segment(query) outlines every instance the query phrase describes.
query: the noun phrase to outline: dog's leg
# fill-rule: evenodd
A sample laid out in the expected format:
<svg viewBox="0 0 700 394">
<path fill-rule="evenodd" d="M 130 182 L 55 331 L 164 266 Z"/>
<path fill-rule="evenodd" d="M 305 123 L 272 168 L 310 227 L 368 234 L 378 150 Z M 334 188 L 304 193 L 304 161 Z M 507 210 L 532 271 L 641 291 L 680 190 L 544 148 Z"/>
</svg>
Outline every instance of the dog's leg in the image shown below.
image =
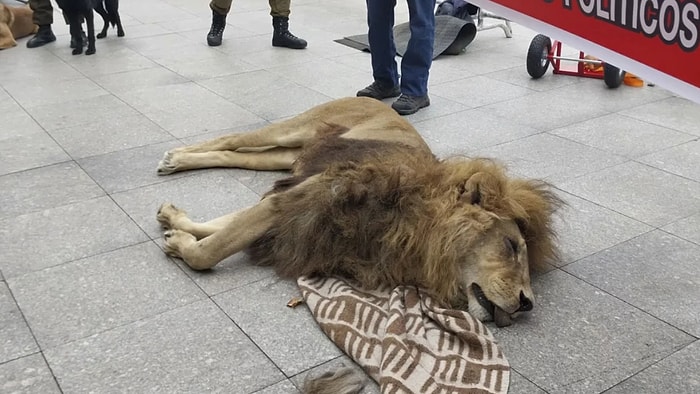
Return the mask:
<svg viewBox="0 0 700 394">
<path fill-rule="evenodd" d="M 157 170 L 158 175 L 167 175 L 175 172 L 194 169 L 222 167 L 233 168 L 243 168 L 247 169 L 268 171 L 281 170 L 289 170 L 301 152 L 301 148 L 273 148 L 268 150 L 257 152 L 213 151 L 199 153 L 183 152 L 176 152 L 170 151 L 165 153 L 164 157 L 159 163 Z"/>
<path fill-rule="evenodd" d="M 100 15 L 103 20 L 103 27 L 100 33 L 99 32 L 96 36 L 97 39 L 101 39 L 107 37 L 107 32 L 109 25 L 109 21 L 108 14 L 103 5 L 103 2 L 100 0 L 95 2 L 94 10 Z"/>
<path fill-rule="evenodd" d="M 164 233 L 165 242 L 164 249 L 168 255 L 181 258 L 193 269 L 202 270 L 211 268 L 224 259 L 244 249 L 261 236 L 274 222 L 273 200 L 275 196 L 271 196 L 262 200 L 257 204 L 238 213 L 224 227 L 210 235 L 198 241 L 194 235 L 180 230 L 169 230 Z"/>
<path fill-rule="evenodd" d="M 72 55 L 77 55 L 83 53 L 83 41 L 81 31 L 81 22 L 80 15 L 73 14 L 67 16 L 71 38 L 76 43 L 76 47 L 72 51 Z"/>
<path fill-rule="evenodd" d="M 88 44 L 87 49 L 85 53 L 87 55 L 93 55 L 96 51 L 95 42 L 94 19 L 94 13 L 91 7 L 86 13 L 85 18 L 87 26 L 87 34 Z"/>
<path fill-rule="evenodd" d="M 176 207 L 170 203 L 163 203 L 159 209 L 156 218 L 164 230 L 181 230 L 194 236 L 198 239 L 204 238 L 222 229 L 231 222 L 239 217 L 243 210 L 234 212 L 203 223 L 198 223 L 191 220 L 187 215 L 185 211 Z"/>
<path fill-rule="evenodd" d="M 122 37 L 125 35 L 118 10 L 119 6 L 119 0 L 106 0 L 107 10 L 110 15 L 113 25 L 116 24 L 117 30 L 117 36 Z"/>
</svg>

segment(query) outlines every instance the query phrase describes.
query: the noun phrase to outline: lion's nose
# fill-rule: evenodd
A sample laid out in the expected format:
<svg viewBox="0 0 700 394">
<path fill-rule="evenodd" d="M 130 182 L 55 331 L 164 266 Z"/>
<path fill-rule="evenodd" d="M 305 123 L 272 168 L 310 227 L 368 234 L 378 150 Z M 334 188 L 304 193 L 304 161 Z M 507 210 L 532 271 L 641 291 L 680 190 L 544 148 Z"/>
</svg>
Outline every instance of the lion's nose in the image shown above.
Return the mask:
<svg viewBox="0 0 700 394">
<path fill-rule="evenodd" d="M 520 306 L 518 310 L 519 311 L 529 311 L 533 309 L 533 304 L 531 300 L 525 296 L 523 292 L 521 290 L 520 297 Z"/>
</svg>

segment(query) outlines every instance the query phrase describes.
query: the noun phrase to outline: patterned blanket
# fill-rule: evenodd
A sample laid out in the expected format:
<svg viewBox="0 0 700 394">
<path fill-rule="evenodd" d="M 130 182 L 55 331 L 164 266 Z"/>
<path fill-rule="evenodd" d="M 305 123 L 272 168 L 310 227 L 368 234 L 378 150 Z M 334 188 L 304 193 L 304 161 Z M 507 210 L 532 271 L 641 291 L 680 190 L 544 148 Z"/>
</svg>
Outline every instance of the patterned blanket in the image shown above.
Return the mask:
<svg viewBox="0 0 700 394">
<path fill-rule="evenodd" d="M 463 311 L 442 308 L 421 290 L 411 286 L 370 290 L 361 289 L 344 280 L 336 278 L 303 278 L 297 280 L 304 299 L 321 328 L 330 339 L 369 374 L 380 386 L 382 393 L 507 393 L 511 368 L 492 335 L 482 323 Z"/>
</svg>

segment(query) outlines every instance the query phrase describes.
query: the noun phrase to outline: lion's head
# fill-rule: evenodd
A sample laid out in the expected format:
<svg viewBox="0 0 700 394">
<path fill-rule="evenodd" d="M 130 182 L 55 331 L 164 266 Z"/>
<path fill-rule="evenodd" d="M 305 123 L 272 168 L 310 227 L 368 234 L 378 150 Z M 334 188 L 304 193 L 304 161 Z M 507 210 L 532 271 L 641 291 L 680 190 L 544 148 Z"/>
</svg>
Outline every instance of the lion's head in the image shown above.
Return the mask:
<svg viewBox="0 0 700 394">
<path fill-rule="evenodd" d="M 453 245 L 452 249 L 436 251 L 444 257 L 434 259 L 435 263 L 428 266 L 428 274 L 438 281 L 450 281 L 454 284 L 449 287 L 435 283 L 434 288 L 444 288 L 452 293 L 445 297 L 454 301 L 466 298 L 468 312 L 482 321 L 493 320 L 500 326 L 509 325 L 516 314 L 533 309 L 534 297 L 530 282 L 530 270 L 556 257 L 552 226 L 552 215 L 562 202 L 543 182 L 508 178 L 500 165 L 488 160 L 446 162 L 451 171 L 448 184 L 453 185 L 453 199 L 457 201 L 452 213 L 440 226 L 443 240 L 436 240 L 436 244 Z M 445 234 L 449 234 L 449 240 L 444 240 Z"/>
</svg>

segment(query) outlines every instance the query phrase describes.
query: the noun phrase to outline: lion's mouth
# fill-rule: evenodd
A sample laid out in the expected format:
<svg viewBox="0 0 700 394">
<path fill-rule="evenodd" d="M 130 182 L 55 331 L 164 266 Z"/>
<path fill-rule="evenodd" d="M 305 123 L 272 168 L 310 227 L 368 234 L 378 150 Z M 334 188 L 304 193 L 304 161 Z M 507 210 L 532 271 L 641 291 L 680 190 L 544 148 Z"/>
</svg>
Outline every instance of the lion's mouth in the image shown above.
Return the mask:
<svg viewBox="0 0 700 394">
<path fill-rule="evenodd" d="M 511 315 L 499 307 L 487 298 L 481 287 L 476 283 L 472 283 L 471 287 L 475 297 L 478 303 L 491 315 L 493 319 L 495 324 L 499 327 L 510 326 L 512 323 Z"/>
</svg>

